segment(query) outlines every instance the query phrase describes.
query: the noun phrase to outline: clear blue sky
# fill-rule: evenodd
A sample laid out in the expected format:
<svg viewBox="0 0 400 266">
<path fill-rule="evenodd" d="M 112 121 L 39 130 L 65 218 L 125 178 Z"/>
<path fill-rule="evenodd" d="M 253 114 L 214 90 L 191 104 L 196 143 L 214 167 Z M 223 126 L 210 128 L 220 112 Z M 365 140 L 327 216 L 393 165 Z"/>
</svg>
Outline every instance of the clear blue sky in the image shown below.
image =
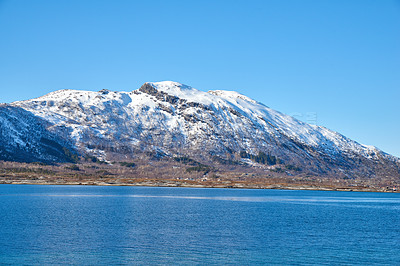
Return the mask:
<svg viewBox="0 0 400 266">
<path fill-rule="evenodd" d="M 400 156 L 400 1 L 390 0 L 317 0 L 210 1 L 206 0 L 192 1 L 142 1 L 38 0 L 32 1 L 0 0 L 0 102 L 9 102 L 37 97 L 54 90 L 65 88 L 85 90 L 99 90 L 104 88 L 129 91 L 138 88 L 143 82 L 170 80 L 177 81 L 205 91 L 214 89 L 235 90 L 282 112 L 307 120 L 308 113 L 317 114 L 317 123 L 339 132 L 361 143 L 374 145 L 391 154 Z"/>
</svg>

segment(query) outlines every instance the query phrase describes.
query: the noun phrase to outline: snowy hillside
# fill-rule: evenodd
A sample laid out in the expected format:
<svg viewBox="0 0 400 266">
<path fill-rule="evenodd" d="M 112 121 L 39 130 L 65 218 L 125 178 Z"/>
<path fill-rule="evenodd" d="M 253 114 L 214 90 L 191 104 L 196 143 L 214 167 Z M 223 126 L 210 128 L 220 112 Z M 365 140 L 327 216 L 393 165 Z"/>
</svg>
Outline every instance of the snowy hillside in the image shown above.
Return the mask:
<svg viewBox="0 0 400 266">
<path fill-rule="evenodd" d="M 344 171 L 350 175 L 355 172 L 373 174 L 375 168 L 384 168 L 397 169 L 400 160 L 373 147 L 362 145 L 326 128 L 307 124 L 276 111 L 241 94 L 231 91 L 215 91 L 203 92 L 179 83 L 167 81 L 166 82 L 146 83 L 139 89 L 129 92 L 116 92 L 104 90 L 98 92 L 67 90 L 56 91 L 40 98 L 12 103 L 13 107 L 20 107 L 49 122 L 59 131 L 66 132 L 78 151 L 95 155 L 104 159 L 111 155 L 122 154 L 133 157 L 140 152 L 153 152 L 170 155 L 189 155 L 206 160 L 212 156 L 219 156 L 223 158 L 233 158 L 235 154 L 244 151 L 253 154 L 261 152 L 275 156 L 284 162 L 300 166 L 316 172 L 329 173 L 338 173 Z"/>
<path fill-rule="evenodd" d="M 0 105 L 0 160 L 8 160 L 26 162 L 72 162 L 76 159 L 76 155 L 72 152 L 73 148 L 66 140 L 61 137 L 63 133 L 59 131 L 53 131 L 50 123 L 35 116 L 31 113 L 21 108 L 4 105 Z"/>
</svg>

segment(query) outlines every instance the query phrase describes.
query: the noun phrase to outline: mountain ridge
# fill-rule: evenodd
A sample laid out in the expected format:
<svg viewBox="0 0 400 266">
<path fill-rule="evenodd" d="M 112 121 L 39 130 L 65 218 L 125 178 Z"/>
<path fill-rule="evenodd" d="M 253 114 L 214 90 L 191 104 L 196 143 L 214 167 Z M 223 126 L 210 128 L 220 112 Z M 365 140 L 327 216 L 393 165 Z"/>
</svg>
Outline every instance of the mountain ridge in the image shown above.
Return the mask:
<svg viewBox="0 0 400 266">
<path fill-rule="evenodd" d="M 338 133 L 321 126 L 310 125 L 274 110 L 246 96 L 233 91 L 223 91 L 219 90 L 204 92 L 176 82 L 150 82 L 143 84 L 139 89 L 128 92 L 116 92 L 108 90 L 102 90 L 98 92 L 70 90 L 61 90 L 30 100 L 11 103 L 10 106 L 19 107 L 48 122 L 59 131 L 64 132 L 63 138 L 76 148 L 77 153 L 82 155 L 87 153 L 105 160 L 123 155 L 127 158 L 134 158 L 138 154 L 151 151 L 170 156 L 190 155 L 208 163 L 213 163 L 208 159 L 215 156 L 228 160 L 245 160 L 238 155 L 242 151 L 255 155 L 261 152 L 279 158 L 288 165 L 295 165 L 312 174 L 339 176 L 375 176 L 388 174 L 396 176 L 400 175 L 400 159 L 386 153 L 375 147 L 360 144 Z"/>
</svg>

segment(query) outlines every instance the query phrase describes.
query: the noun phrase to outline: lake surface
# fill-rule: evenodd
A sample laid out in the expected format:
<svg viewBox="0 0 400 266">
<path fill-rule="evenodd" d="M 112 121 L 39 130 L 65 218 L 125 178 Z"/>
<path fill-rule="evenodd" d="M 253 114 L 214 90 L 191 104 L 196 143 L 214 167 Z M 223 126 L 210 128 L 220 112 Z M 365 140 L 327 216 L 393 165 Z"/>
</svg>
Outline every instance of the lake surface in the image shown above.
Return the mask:
<svg viewBox="0 0 400 266">
<path fill-rule="evenodd" d="M 137 265 L 182 264 L 190 265 L 219 264 L 251 265 L 256 264 L 334 265 L 400 265 L 400 194 L 348 192 L 269 190 L 125 187 L 75 186 L 0 185 L 0 264 L 73 264 L 77 265 L 110 264 L 133 264 Z"/>
</svg>

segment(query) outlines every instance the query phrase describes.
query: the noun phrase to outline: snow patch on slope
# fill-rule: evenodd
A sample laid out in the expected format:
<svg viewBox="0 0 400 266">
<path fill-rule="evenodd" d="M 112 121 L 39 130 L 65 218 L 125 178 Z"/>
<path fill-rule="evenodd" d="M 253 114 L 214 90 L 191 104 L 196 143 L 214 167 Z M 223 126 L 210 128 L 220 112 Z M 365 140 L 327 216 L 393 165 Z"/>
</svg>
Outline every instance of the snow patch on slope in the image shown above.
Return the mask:
<svg viewBox="0 0 400 266">
<path fill-rule="evenodd" d="M 218 96 L 224 99 L 232 101 L 233 100 L 238 100 L 238 99 L 249 102 L 255 104 L 259 104 L 258 102 L 246 96 L 234 91 L 227 91 L 219 90 L 215 90 L 213 91 L 209 91 L 207 92 L 213 95 Z"/>
</svg>

